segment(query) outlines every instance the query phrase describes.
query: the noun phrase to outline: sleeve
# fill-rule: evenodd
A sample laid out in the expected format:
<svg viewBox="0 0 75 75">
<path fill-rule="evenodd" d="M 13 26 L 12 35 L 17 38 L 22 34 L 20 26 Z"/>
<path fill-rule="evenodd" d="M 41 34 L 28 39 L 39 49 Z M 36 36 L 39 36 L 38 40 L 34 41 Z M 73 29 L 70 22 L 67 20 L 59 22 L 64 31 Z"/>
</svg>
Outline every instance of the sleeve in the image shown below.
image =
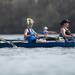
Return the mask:
<svg viewBox="0 0 75 75">
<path fill-rule="evenodd" d="M 28 33 L 28 29 L 26 29 L 25 28 L 24 33 Z"/>
</svg>

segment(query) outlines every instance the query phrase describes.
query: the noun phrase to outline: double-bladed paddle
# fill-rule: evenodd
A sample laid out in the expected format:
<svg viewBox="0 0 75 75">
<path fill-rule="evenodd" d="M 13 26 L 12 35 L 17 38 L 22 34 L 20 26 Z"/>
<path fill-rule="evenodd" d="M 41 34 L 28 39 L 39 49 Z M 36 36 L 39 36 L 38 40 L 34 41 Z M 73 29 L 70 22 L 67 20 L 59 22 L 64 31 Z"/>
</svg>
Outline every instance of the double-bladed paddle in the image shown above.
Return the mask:
<svg viewBox="0 0 75 75">
<path fill-rule="evenodd" d="M 17 47 L 12 41 L 8 41 L 2 38 L 0 38 L 0 41 L 2 41 L 11 45 L 13 46 L 11 47 L 17 48 Z"/>
</svg>

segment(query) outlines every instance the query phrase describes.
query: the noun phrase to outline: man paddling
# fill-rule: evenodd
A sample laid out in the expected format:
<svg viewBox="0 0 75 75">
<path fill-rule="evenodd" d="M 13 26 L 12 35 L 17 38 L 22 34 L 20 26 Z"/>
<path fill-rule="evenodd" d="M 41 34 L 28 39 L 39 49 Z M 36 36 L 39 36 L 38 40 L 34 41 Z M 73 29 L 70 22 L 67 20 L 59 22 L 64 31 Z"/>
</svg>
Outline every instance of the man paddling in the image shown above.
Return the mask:
<svg viewBox="0 0 75 75">
<path fill-rule="evenodd" d="M 70 41 L 74 40 L 73 36 L 74 38 L 73 33 L 72 35 L 69 29 L 70 21 L 68 20 L 63 20 L 60 24 L 60 37 L 62 37 L 66 40 L 64 41 L 68 41 L 72 40 Z"/>
</svg>

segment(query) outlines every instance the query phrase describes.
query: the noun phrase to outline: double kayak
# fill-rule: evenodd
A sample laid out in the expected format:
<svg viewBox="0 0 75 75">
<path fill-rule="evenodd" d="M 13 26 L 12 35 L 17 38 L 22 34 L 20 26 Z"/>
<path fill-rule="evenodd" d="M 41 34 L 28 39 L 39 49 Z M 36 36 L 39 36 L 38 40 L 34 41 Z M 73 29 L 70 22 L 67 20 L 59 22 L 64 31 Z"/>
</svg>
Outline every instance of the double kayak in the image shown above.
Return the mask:
<svg viewBox="0 0 75 75">
<path fill-rule="evenodd" d="M 8 47 L 9 48 L 14 47 L 18 47 L 31 48 L 38 48 L 43 47 L 47 48 L 52 47 L 75 47 L 75 40 L 73 41 L 65 41 L 61 38 L 60 40 L 58 39 L 59 35 L 49 35 L 47 39 L 46 40 L 48 41 L 44 42 L 33 43 L 29 43 L 22 38 L 16 39 L 8 39 L 10 38 L 6 39 L 1 39 L 0 42 L 0 48 L 3 48 Z M 41 39 L 44 39 L 44 36 L 41 36 Z M 74 39 L 75 39 L 75 38 L 74 37 Z"/>
<path fill-rule="evenodd" d="M 75 42 L 73 41 L 66 42 L 64 41 L 50 41 L 38 43 L 30 43 L 22 41 L 16 41 L 11 43 L 9 42 L 10 43 L 6 42 L 0 42 L 0 48 L 2 48 L 9 47 L 7 48 L 13 47 L 13 45 L 17 47 L 31 48 L 36 48 L 43 47 L 47 48 L 52 47 L 75 47 Z"/>
</svg>

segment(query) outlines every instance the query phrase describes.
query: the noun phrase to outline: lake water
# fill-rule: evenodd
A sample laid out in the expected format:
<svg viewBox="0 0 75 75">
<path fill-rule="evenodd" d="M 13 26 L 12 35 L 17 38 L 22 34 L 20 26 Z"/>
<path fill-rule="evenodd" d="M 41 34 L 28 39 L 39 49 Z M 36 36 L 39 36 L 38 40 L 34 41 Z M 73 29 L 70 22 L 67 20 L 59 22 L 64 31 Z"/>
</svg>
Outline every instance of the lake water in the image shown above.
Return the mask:
<svg viewBox="0 0 75 75">
<path fill-rule="evenodd" d="M 53 48 L 1 48 L 0 51 L 0 75 L 75 75 L 75 48 L 67 48 L 55 47 Z M 18 36 L 20 38 L 22 38 L 22 35 L 21 37 L 19 36 L 17 34 L 17 36 L 11 36 L 13 35 L 9 36 L 5 35 L 6 36 L 2 35 L 1 36 L 1 37 L 6 38 L 10 37 L 11 38 L 18 38 L 16 37 Z"/>
</svg>

